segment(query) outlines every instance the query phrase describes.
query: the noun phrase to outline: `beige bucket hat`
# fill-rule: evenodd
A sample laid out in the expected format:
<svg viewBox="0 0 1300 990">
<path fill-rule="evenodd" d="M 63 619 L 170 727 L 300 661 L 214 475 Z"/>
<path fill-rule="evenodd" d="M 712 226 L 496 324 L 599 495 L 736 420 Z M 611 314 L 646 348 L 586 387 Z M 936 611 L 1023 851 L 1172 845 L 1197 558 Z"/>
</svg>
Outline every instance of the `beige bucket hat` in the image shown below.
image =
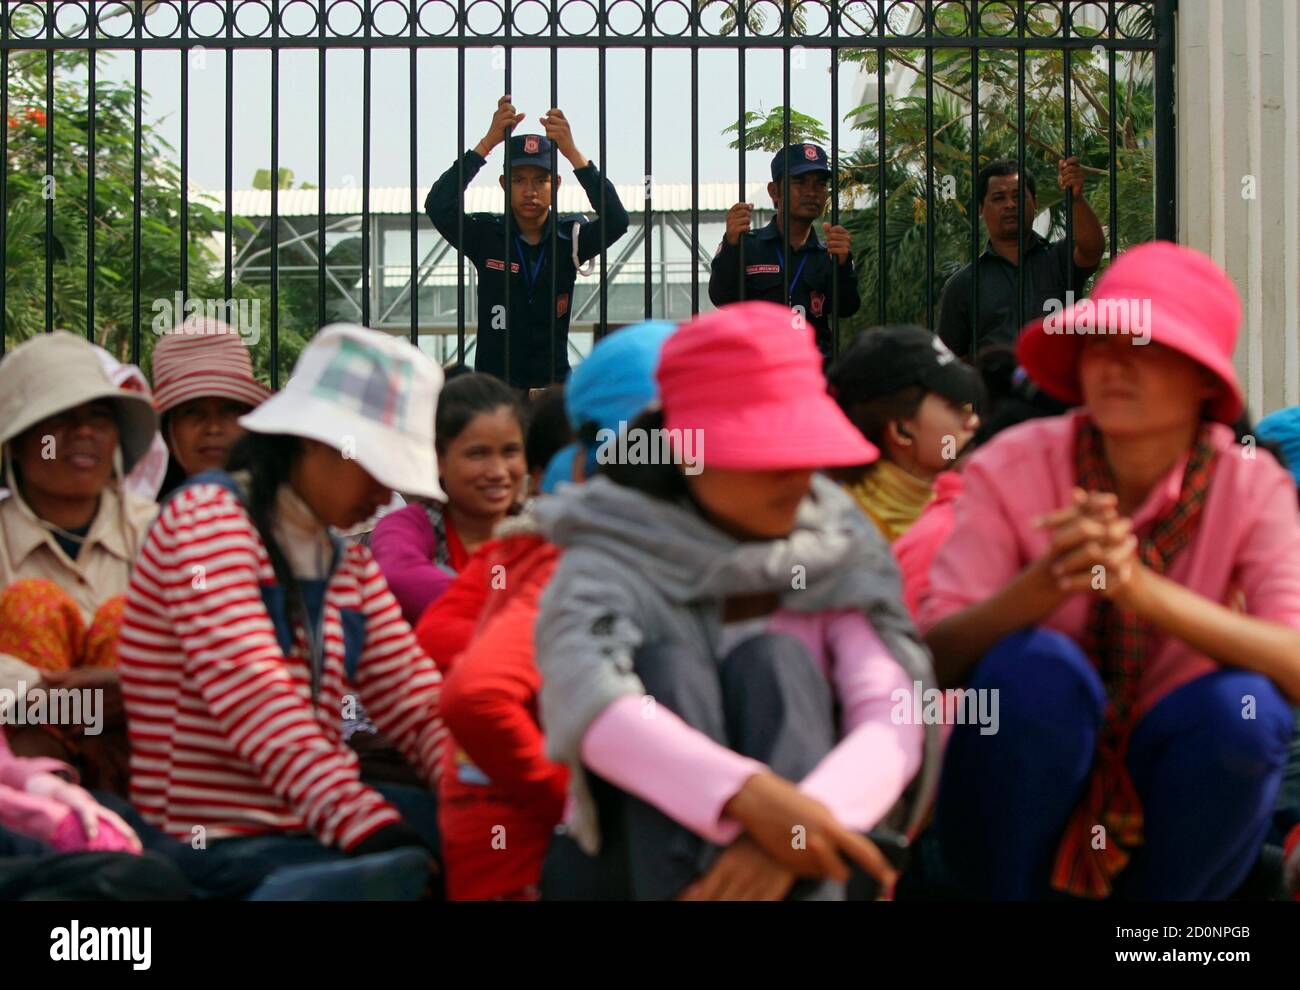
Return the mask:
<svg viewBox="0 0 1300 990">
<path fill-rule="evenodd" d="M 116 410 L 124 471 L 129 472 L 148 451 L 157 429 L 157 416 L 148 396 L 119 388 L 109 377 L 94 346 L 82 337 L 61 330 L 31 338 L 17 345 L 0 360 L 0 448 L 42 420 L 91 401 L 109 401 Z"/>
</svg>

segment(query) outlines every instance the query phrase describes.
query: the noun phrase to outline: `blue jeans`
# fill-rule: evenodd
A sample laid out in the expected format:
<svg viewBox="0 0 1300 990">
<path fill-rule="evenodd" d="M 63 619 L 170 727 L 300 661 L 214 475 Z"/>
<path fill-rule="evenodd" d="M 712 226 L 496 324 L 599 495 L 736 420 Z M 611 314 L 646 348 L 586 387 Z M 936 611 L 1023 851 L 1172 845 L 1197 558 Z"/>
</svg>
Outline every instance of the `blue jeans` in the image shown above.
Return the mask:
<svg viewBox="0 0 1300 990">
<path fill-rule="evenodd" d="M 1027 630 L 1005 638 L 982 658 L 969 687 L 999 692 L 1000 729 L 995 735 L 981 735 L 977 725 L 957 725 L 949 742 L 934 821 L 944 863 L 965 892 L 979 898 L 1024 899 L 1051 897 L 1048 876 L 1064 826 L 1085 792 L 1103 719 L 1106 695 L 1098 672 L 1073 640 L 1053 630 Z M 1162 698 L 1136 725 L 1129 747 L 1128 767 L 1144 809 L 1144 841 L 1116 882 L 1118 899 L 1223 900 L 1239 886 L 1253 864 L 1270 825 L 1294 728 L 1293 712 L 1271 681 L 1259 674 L 1224 668 L 1188 682 Z M 1247 717 L 1247 699 L 1253 699 L 1253 717 Z"/>
</svg>

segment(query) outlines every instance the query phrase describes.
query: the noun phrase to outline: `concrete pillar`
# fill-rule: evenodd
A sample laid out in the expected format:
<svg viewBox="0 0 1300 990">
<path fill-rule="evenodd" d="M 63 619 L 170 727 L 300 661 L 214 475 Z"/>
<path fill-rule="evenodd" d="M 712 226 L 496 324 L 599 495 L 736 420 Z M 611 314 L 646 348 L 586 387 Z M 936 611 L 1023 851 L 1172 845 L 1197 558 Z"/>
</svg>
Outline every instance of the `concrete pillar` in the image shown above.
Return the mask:
<svg viewBox="0 0 1300 990">
<path fill-rule="evenodd" d="M 1292 0 L 1180 0 L 1178 14 L 1177 89 L 1179 240 L 1213 256 L 1233 278 L 1243 299 L 1244 321 L 1235 359 L 1254 417 L 1300 402 L 1300 68 L 1300 4 Z"/>
</svg>

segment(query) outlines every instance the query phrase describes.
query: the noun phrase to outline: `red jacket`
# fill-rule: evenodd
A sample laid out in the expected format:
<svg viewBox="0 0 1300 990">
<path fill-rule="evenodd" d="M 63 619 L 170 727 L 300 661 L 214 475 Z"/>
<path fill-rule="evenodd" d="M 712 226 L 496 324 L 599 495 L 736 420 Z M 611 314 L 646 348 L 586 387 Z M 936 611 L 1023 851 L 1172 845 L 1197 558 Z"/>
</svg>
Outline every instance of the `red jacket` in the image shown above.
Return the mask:
<svg viewBox="0 0 1300 990">
<path fill-rule="evenodd" d="M 445 594 L 426 611 L 417 628 L 417 638 L 444 671 L 441 712 L 454 741 L 446 750 L 438 804 L 449 899 L 483 899 L 534 895 L 554 828 L 561 818 L 568 788 L 568 769 L 547 759 L 536 705 L 542 680 L 534 662 L 533 628 L 542 592 L 558 561 L 559 549 L 533 533 L 511 535 L 484 545 Z"/>
</svg>

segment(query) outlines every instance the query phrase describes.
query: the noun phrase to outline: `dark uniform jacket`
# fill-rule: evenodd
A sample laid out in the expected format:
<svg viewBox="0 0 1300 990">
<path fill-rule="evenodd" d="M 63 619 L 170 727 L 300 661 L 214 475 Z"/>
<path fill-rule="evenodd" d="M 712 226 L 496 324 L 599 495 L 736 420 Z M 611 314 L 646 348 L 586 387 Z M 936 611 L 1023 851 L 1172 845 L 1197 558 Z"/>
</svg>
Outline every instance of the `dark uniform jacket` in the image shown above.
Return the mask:
<svg viewBox="0 0 1300 990">
<path fill-rule="evenodd" d="M 510 251 L 510 309 L 508 323 L 505 314 L 505 221 L 502 215 L 481 213 L 464 215 L 463 243 L 458 243 L 456 222 L 461 202 L 457 185 L 458 163 L 454 163 L 432 186 L 426 201 L 426 211 L 440 235 L 454 247 L 460 247 L 478 271 L 478 331 L 474 364 L 475 371 L 491 373 L 517 387 L 537 387 L 565 379 L 569 370 L 567 340 L 576 271 L 573 261 L 573 223 L 579 223 L 578 254 L 580 264 L 594 257 L 624 234 L 630 220 L 611 183 L 602 178 L 594 163 L 573 171 L 595 210 L 599 210 L 601 182 L 605 186 L 606 208 L 604 245 L 601 241 L 601 223 L 579 215 L 561 217 L 557 237 L 558 259 L 554 300 L 551 294 L 552 260 L 550 256 L 551 225 L 556 221 L 553 209 L 537 245 L 527 244 L 513 224 Z M 464 181 L 467 186 L 486 161 L 472 149 L 464 154 Z M 555 314 L 554 360 L 551 364 L 551 309 Z M 507 376 L 507 325 L 509 340 L 509 372 Z"/>
<path fill-rule="evenodd" d="M 783 240 L 775 218 L 764 227 L 744 233 L 745 300 L 765 300 L 802 308 L 803 316 L 815 330 L 818 347 L 828 359 L 832 353 L 831 323 L 832 309 L 832 266 L 839 264 L 818 238 L 815 226 L 802 247 L 794 251 L 790 272 L 790 300 L 785 300 L 782 267 Z M 740 300 L 739 283 L 740 247 L 732 245 L 724 238 L 711 263 L 709 297 L 716 307 Z M 852 256 L 839 270 L 839 317 L 848 317 L 857 312 L 861 304 Z"/>
</svg>

